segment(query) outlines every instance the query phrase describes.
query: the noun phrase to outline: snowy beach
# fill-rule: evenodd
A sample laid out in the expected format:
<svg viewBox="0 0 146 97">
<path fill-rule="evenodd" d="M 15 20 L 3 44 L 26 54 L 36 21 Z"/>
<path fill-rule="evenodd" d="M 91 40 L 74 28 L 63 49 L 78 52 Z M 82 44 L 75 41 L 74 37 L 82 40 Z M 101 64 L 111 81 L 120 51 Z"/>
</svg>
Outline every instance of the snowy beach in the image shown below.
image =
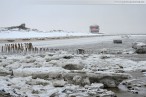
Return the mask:
<svg viewBox="0 0 146 97">
<path fill-rule="evenodd" d="M 0 0 L 0 97 L 146 97 L 146 21 L 146 4 L 146 0 Z"/>
<path fill-rule="evenodd" d="M 126 91 L 125 94 L 128 93 L 127 96 L 132 97 L 144 97 L 146 88 L 145 89 L 146 82 L 142 79 L 140 84 L 139 82 L 133 84 L 132 82 L 137 80 L 128 72 L 137 72 L 137 71 L 141 72 L 141 75 L 145 74 L 146 66 L 145 54 L 138 54 L 134 53 L 134 51 L 131 47 L 132 43 L 138 41 L 145 42 L 146 36 L 142 35 L 118 35 L 116 36 L 106 36 L 90 37 L 70 39 L 56 39 L 48 41 L 47 40 L 41 41 L 32 41 L 32 44 L 36 47 L 45 47 L 59 49 L 58 51 L 47 52 L 39 53 L 35 53 L 31 52 L 26 54 L 22 53 L 6 54 L 2 53 L 0 56 L 0 73 L 1 77 L 0 86 L 0 93 L 8 97 L 42 97 L 95 97 L 99 96 L 100 97 L 115 97 L 116 93 L 112 92 L 108 88 L 118 87 L 120 84 L 124 84 L 125 89 L 122 91 Z M 79 47 L 86 51 L 85 54 L 77 54 L 76 51 Z M 113 41 L 115 39 L 120 39 L 124 42 L 121 44 L 114 44 Z M 5 44 L 10 44 L 8 43 L 1 43 L 1 46 Z M 121 93 L 119 97 L 123 97 Z M 128 85 L 131 84 L 131 86 Z"/>
</svg>

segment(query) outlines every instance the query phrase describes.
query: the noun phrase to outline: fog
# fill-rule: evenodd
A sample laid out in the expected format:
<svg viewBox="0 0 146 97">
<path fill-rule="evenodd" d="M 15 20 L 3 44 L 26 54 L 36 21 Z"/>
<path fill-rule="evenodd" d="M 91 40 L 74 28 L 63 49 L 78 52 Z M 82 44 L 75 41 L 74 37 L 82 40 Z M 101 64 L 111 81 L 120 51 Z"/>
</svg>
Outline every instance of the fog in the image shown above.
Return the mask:
<svg viewBox="0 0 146 97">
<path fill-rule="evenodd" d="M 146 31 L 146 21 L 145 16 L 146 18 L 146 13 L 145 8 L 146 10 L 146 5 L 133 5 L 125 4 L 127 5 L 122 5 L 116 4 L 118 5 L 106 4 L 105 5 L 101 4 L 53 4 L 37 2 L 39 0 L 33 1 L 35 0 L 27 0 L 27 2 L 24 0 L 0 0 L 0 27 L 5 27 L 14 25 L 18 25 L 22 23 L 26 23 L 26 26 L 31 28 L 35 28 L 40 30 L 47 31 L 55 29 L 57 30 L 59 29 L 67 31 L 85 32 L 89 32 L 89 26 L 92 25 L 96 24 L 100 26 L 100 32 L 110 34 L 114 33 L 118 34 L 123 33 L 141 34 L 142 33 L 144 34 Z"/>
</svg>

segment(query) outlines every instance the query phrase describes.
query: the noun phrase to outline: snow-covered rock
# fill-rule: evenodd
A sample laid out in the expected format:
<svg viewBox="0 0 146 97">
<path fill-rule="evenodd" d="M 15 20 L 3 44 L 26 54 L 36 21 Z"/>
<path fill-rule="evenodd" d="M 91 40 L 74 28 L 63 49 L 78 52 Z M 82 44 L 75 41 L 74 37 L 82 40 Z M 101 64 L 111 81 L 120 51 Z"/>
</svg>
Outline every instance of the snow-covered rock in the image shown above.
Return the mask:
<svg viewBox="0 0 146 97">
<path fill-rule="evenodd" d="M 62 77 L 62 73 L 67 73 L 67 70 L 64 69 L 60 67 L 44 67 L 40 68 L 21 68 L 13 70 L 13 75 L 16 76 L 24 77 L 31 76 L 34 78 L 40 78 L 44 79 L 51 78 L 58 78 Z"/>
<path fill-rule="evenodd" d="M 98 89 L 103 89 L 104 88 L 104 84 L 100 83 L 93 83 L 90 85 L 86 85 L 85 88 Z"/>
<path fill-rule="evenodd" d="M 142 42 L 136 42 L 132 44 L 132 48 L 137 49 L 138 49 L 142 47 L 146 47 L 146 44 Z"/>
<path fill-rule="evenodd" d="M 10 93 L 10 96 L 20 96 L 25 97 L 23 96 L 34 97 L 51 97 L 49 96 L 56 97 L 54 96 L 61 97 L 79 96 L 86 97 L 96 96 L 103 97 L 114 97 L 115 95 L 113 92 L 103 89 L 103 87 L 117 87 L 119 83 L 128 78 L 132 76 L 128 75 L 130 74 L 122 73 L 128 71 L 143 70 L 143 72 L 145 72 L 146 66 L 146 61 L 140 61 L 138 62 L 122 58 L 118 58 L 113 55 L 101 54 L 92 54 L 80 55 L 72 54 L 72 55 L 66 52 L 56 52 L 52 53 L 32 54 L 24 55 L 26 56 L 20 55 L 0 55 L 0 71 L 6 73 L 6 76 L 0 76 L 0 91 L 4 90 L 3 94 L 7 94 Z M 78 67 L 79 66 L 83 67 L 83 68 L 76 70 L 68 70 L 61 67 L 63 67 L 67 65 L 68 64 L 72 64 Z M 12 77 L 9 73 L 12 69 L 13 75 Z M 52 60 L 46 61 L 47 58 Z M 142 88 L 145 85 L 143 84 Z M 137 89 L 138 85 L 137 86 L 135 89 Z"/>
<path fill-rule="evenodd" d="M 98 88 L 102 85 L 100 84 L 97 83 L 83 87 L 81 87 L 75 86 L 77 87 L 69 86 L 64 87 L 66 88 L 63 92 L 69 95 L 66 97 L 115 97 L 115 95 L 112 91 L 108 91 L 104 89 Z"/>
<path fill-rule="evenodd" d="M 64 80 L 53 80 L 52 83 L 54 87 L 64 87 L 66 83 Z"/>
<path fill-rule="evenodd" d="M 27 81 L 26 84 L 31 85 L 40 85 L 45 86 L 51 84 L 49 81 L 42 79 L 36 78 L 38 79 L 32 79 Z"/>
<path fill-rule="evenodd" d="M 70 70 L 81 70 L 85 67 L 84 66 L 83 64 L 75 64 L 71 63 L 73 64 L 66 64 L 62 67 L 65 69 Z"/>
<path fill-rule="evenodd" d="M 68 73 L 63 75 L 64 79 L 68 81 L 69 83 L 73 83 L 79 85 L 84 85 L 92 83 L 100 82 L 102 83 L 107 87 L 117 87 L 123 80 L 128 79 L 131 77 L 129 74 L 121 73 L 111 73 L 107 72 L 107 73 L 102 72 L 98 73 L 87 73 L 89 72 L 81 73 L 76 73 L 68 72 Z"/>
<path fill-rule="evenodd" d="M 132 44 L 132 48 L 134 48 L 136 53 L 141 54 L 145 54 L 146 52 L 146 44 L 141 42 L 137 42 Z"/>
<path fill-rule="evenodd" d="M 13 74 L 12 70 L 9 70 L 5 68 L 1 67 L 0 68 L 0 76 L 12 75 Z"/>
<path fill-rule="evenodd" d="M 65 87 L 57 87 L 57 88 L 51 85 L 51 83 L 54 81 L 39 79 L 40 78 L 34 79 L 31 77 L 21 77 L 9 78 L 8 76 L 6 77 L 0 77 L 0 92 L 2 95 L 2 91 L 6 96 L 6 94 L 12 97 L 25 97 L 23 96 L 32 97 L 52 97 L 56 96 L 61 97 L 72 97 L 73 95 L 78 96 L 88 97 L 91 96 L 97 96 L 97 95 L 101 97 L 105 97 L 106 94 L 106 97 L 113 97 L 116 95 L 113 92 L 102 89 L 104 84 L 96 83 L 89 85 L 84 86 L 86 87 L 81 87 L 77 85 L 70 84 L 66 84 L 64 86 L 64 82 L 65 81 L 61 80 L 63 83 L 60 83 Z M 59 80 L 56 80 L 58 84 L 59 84 Z"/>
</svg>

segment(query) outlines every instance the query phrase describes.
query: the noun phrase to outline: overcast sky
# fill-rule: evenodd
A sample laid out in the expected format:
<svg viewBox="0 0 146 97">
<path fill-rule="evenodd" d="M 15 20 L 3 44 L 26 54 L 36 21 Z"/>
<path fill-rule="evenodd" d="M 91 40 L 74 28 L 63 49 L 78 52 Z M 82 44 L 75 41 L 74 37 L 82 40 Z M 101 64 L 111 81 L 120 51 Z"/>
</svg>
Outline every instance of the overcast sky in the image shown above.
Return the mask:
<svg viewBox="0 0 146 97">
<path fill-rule="evenodd" d="M 109 33 L 107 34 L 114 33 L 146 33 L 146 5 L 90 5 L 86 4 L 86 5 L 81 4 L 75 5 L 77 4 L 68 4 L 70 5 L 64 4 L 56 4 L 58 5 L 38 2 L 34 0 L 27 0 L 27 3 L 26 0 L 0 0 L 0 25 L 1 27 L 5 27 L 14 25 L 18 25 L 22 23 L 26 23 L 26 26 L 31 28 L 35 28 L 40 30 L 47 31 L 55 29 L 58 30 L 58 29 L 70 31 L 85 32 L 89 32 L 89 26 L 91 25 L 98 24 L 100 27 L 100 32 Z"/>
</svg>

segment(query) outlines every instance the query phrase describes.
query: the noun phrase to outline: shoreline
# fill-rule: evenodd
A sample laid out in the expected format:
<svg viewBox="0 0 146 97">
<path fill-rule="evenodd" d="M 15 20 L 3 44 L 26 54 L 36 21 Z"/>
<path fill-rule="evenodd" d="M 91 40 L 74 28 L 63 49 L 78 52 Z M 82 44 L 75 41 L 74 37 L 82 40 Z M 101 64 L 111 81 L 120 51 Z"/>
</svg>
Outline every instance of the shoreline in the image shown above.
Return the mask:
<svg viewBox="0 0 146 97">
<path fill-rule="evenodd" d="M 146 34 L 115 34 L 111 35 L 113 34 L 110 35 L 106 34 L 108 35 L 104 34 L 98 34 L 96 35 L 95 33 L 94 35 L 84 36 L 68 36 L 54 37 L 41 37 L 27 38 L 15 38 L 17 39 L 12 38 L 0 39 L 0 43 L 6 43 L 21 42 L 28 42 L 41 41 L 52 40 L 67 39 L 75 39 L 82 38 L 86 38 L 90 37 L 88 38 L 92 37 L 96 37 L 111 36 L 123 36 L 121 35 L 125 36 L 129 35 L 132 36 L 137 35 L 141 36 L 142 35 L 146 35 Z"/>
</svg>

